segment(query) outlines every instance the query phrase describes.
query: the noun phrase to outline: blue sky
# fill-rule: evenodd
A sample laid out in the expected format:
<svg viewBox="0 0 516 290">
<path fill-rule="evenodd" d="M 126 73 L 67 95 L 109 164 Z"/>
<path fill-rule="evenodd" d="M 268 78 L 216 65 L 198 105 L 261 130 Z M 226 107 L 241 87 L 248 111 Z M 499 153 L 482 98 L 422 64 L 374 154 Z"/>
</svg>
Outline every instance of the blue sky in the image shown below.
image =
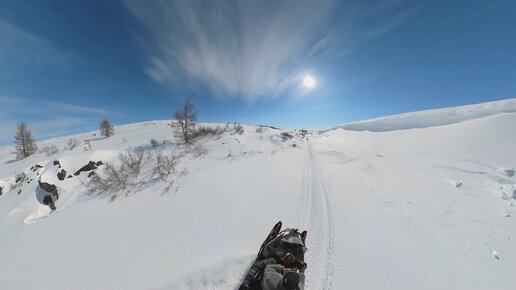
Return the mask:
<svg viewBox="0 0 516 290">
<path fill-rule="evenodd" d="M 516 1 L 343 1 L 329 0 L 307 1 L 76 1 L 17 1 L 5 0 L 0 3 L 0 144 L 11 143 L 17 122 L 26 120 L 37 139 L 96 129 L 101 118 L 106 116 L 116 124 L 169 118 L 185 97 L 190 97 L 196 102 L 200 121 L 256 123 L 292 128 L 323 129 L 351 121 L 410 111 L 475 103 L 516 97 Z M 302 86 L 302 79 L 309 74 L 317 81 L 312 90 Z"/>
</svg>

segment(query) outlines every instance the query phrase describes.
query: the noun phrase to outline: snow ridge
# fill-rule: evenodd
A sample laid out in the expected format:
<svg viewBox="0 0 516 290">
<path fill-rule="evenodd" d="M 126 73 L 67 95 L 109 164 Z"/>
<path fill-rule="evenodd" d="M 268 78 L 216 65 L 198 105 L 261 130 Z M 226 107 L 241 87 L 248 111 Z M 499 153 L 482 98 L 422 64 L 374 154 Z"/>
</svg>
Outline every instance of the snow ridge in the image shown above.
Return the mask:
<svg viewBox="0 0 516 290">
<path fill-rule="evenodd" d="M 419 128 L 423 128 L 446 125 L 487 117 L 499 114 L 516 112 L 516 98 L 504 100 L 471 105 L 429 110 L 399 114 L 367 120 L 349 123 L 333 129 L 341 128 L 346 130 L 380 132 Z"/>
</svg>

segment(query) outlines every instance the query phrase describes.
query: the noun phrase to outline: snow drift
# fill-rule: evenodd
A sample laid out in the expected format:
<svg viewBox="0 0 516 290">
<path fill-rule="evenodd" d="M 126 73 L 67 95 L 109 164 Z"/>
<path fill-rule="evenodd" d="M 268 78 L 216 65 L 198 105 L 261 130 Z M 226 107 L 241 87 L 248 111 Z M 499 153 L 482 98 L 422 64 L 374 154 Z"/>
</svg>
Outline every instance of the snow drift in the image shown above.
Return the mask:
<svg viewBox="0 0 516 290">
<path fill-rule="evenodd" d="M 512 113 L 516 112 L 516 99 L 506 100 L 463 106 L 429 110 L 400 114 L 346 124 L 339 127 L 347 130 L 379 132 L 388 131 L 428 127 L 446 125 L 481 118 L 504 113 Z"/>
</svg>

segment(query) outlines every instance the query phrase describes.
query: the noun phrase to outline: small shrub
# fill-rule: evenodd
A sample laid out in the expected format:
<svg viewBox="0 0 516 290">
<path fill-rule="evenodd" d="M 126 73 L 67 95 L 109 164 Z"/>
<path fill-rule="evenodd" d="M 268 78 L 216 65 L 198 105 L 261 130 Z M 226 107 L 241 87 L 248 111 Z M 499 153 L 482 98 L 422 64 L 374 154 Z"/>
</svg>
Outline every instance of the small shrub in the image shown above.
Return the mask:
<svg viewBox="0 0 516 290">
<path fill-rule="evenodd" d="M 208 151 L 205 147 L 200 144 L 195 144 L 189 148 L 189 152 L 191 152 L 193 157 L 197 158 L 205 155 L 209 152 Z"/>
<path fill-rule="evenodd" d="M 128 173 L 124 171 L 110 163 L 106 163 L 103 172 L 104 178 L 97 174 L 93 174 L 88 185 L 90 189 L 96 192 L 108 193 L 111 192 L 118 192 L 126 189 L 130 185 L 132 185 L 131 180 L 133 180 Z"/>
<path fill-rule="evenodd" d="M 141 171 L 143 162 L 146 156 L 145 151 L 141 150 L 134 151 L 129 151 L 126 153 L 119 153 L 119 159 L 121 162 L 120 170 L 128 173 L 131 177 L 136 178 L 138 177 Z"/>
<path fill-rule="evenodd" d="M 53 144 L 49 145 L 46 145 L 41 148 L 40 153 L 44 153 L 47 157 L 55 154 L 59 152 L 59 150 L 57 146 Z"/>
<path fill-rule="evenodd" d="M 282 139 L 286 140 L 287 139 L 293 139 L 294 137 L 291 133 L 287 132 L 282 132 L 280 135 Z"/>
<path fill-rule="evenodd" d="M 80 143 L 79 142 L 77 139 L 78 138 L 73 137 L 68 139 L 67 146 L 70 151 L 74 149 L 79 146 Z"/>
<path fill-rule="evenodd" d="M 222 134 L 226 132 L 227 128 L 227 125 L 226 127 L 222 127 L 216 126 L 215 127 L 209 126 L 197 126 L 192 132 L 192 138 L 204 137 L 209 136 L 217 136 Z"/>
<path fill-rule="evenodd" d="M 179 162 L 181 155 L 172 155 L 168 156 L 158 153 L 155 157 L 155 164 L 153 170 L 153 175 L 160 180 L 165 181 L 171 175 L 176 174 L 176 167 Z"/>
<path fill-rule="evenodd" d="M 26 173 L 22 171 L 18 172 L 15 172 L 15 176 L 14 174 L 15 179 L 15 181 L 14 179 L 15 184 L 19 184 L 23 182 L 26 178 Z"/>
<path fill-rule="evenodd" d="M 137 150 L 135 151 L 131 151 L 119 154 L 119 158 L 118 166 L 112 163 L 106 163 L 102 172 L 102 174 L 92 174 L 90 181 L 87 185 L 94 192 L 101 193 L 116 193 L 112 198 L 116 198 L 119 193 L 129 188 L 136 187 L 140 182 L 139 178 L 144 163 L 148 157 L 145 151 L 141 150 Z"/>
<path fill-rule="evenodd" d="M 237 134 L 242 135 L 244 132 L 244 130 L 241 124 L 237 123 L 235 123 L 234 122 L 233 127 L 234 134 Z"/>
</svg>

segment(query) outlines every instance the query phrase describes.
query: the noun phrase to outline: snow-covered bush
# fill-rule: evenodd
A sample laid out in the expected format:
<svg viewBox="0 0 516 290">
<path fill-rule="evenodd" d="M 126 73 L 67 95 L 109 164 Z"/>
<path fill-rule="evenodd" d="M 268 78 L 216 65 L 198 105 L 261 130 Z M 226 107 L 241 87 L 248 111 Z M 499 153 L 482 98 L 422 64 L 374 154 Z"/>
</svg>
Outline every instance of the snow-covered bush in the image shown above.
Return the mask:
<svg viewBox="0 0 516 290">
<path fill-rule="evenodd" d="M 119 158 L 121 165 L 120 169 L 126 172 L 132 176 L 132 177 L 137 178 L 141 171 L 144 160 L 148 159 L 148 155 L 146 154 L 144 150 L 137 150 L 135 151 L 129 151 L 126 153 L 120 153 Z"/>
<path fill-rule="evenodd" d="M 59 150 L 57 146 L 53 144 L 49 144 L 51 145 L 47 145 L 43 146 L 40 150 L 40 153 L 44 153 L 46 156 L 50 156 L 55 154 L 59 152 Z"/>
<path fill-rule="evenodd" d="M 194 158 L 200 157 L 205 155 L 209 152 L 208 151 L 205 147 L 200 144 L 196 144 L 189 147 L 188 148 L 188 153 L 191 153 Z"/>
<path fill-rule="evenodd" d="M 175 175 L 177 171 L 176 172 L 176 167 L 181 157 L 180 155 L 165 155 L 158 153 L 155 157 L 155 162 L 153 170 L 153 175 L 158 179 L 164 181 L 171 175 Z"/>
<path fill-rule="evenodd" d="M 111 163 L 107 163 L 104 168 L 103 173 L 103 177 L 97 174 L 92 175 L 88 186 L 93 192 L 100 193 L 115 193 L 114 198 L 121 191 L 126 189 L 130 185 L 132 185 L 131 181 L 135 180 L 129 176 L 128 172 L 121 170 L 121 168 L 116 166 Z"/>
<path fill-rule="evenodd" d="M 235 123 L 234 122 L 233 127 L 234 134 L 237 134 L 242 135 L 244 132 L 244 130 L 241 124 L 237 123 Z"/>
<path fill-rule="evenodd" d="M 264 127 L 260 126 L 256 128 L 256 133 L 263 133 L 263 128 Z"/>
<path fill-rule="evenodd" d="M 192 132 L 192 138 L 204 137 L 209 136 L 215 136 L 223 134 L 227 129 L 226 127 L 212 126 L 197 126 Z"/>
<path fill-rule="evenodd" d="M 23 182 L 26 178 L 26 173 L 23 171 L 19 171 L 21 172 L 15 172 L 14 177 L 15 186 L 16 185 L 20 185 L 19 184 L 23 183 Z"/>
<path fill-rule="evenodd" d="M 291 133 L 287 132 L 282 132 L 280 135 L 283 140 L 289 139 L 293 139 L 294 137 Z"/>
<path fill-rule="evenodd" d="M 73 137 L 71 138 L 69 138 L 67 144 L 68 150 L 70 150 L 70 151 L 74 149 L 79 146 L 80 143 L 79 142 L 77 138 Z"/>
<path fill-rule="evenodd" d="M 126 189 L 136 187 L 137 185 L 145 183 L 145 181 L 139 179 L 140 174 L 144 165 L 145 161 L 149 159 L 149 155 L 143 150 L 138 150 L 134 151 L 129 151 L 125 153 L 120 153 L 117 162 L 110 162 L 106 164 L 101 174 L 93 174 L 88 185 L 91 191 L 98 193 L 100 192 L 107 193 L 114 193 L 113 198 Z"/>
</svg>

